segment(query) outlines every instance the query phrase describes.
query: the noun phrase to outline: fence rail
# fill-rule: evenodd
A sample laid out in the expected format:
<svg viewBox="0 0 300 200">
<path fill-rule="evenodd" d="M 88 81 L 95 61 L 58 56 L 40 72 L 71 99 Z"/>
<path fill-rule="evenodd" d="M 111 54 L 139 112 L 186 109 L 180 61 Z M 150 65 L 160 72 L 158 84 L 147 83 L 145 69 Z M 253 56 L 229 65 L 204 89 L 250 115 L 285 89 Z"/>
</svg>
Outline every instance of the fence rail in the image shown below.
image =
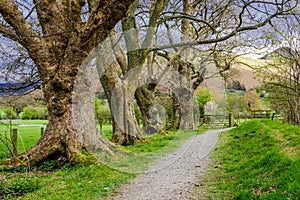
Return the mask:
<svg viewBox="0 0 300 200">
<path fill-rule="evenodd" d="M 234 116 L 234 115 L 230 113 L 228 114 L 208 115 L 201 115 L 199 121 L 201 126 L 203 124 L 208 124 L 214 126 L 219 126 L 232 127 L 237 125 L 240 124 L 241 121 L 249 120 L 250 119 L 265 118 L 272 119 L 272 120 L 281 118 L 281 116 L 277 114 L 272 110 L 251 110 L 251 112 L 247 114 L 238 115 Z"/>
<path fill-rule="evenodd" d="M 200 118 L 200 125 L 203 124 L 208 124 L 213 126 L 216 127 L 220 126 L 231 127 L 235 126 L 235 124 L 234 119 L 232 114 L 221 114 L 217 115 L 201 115 Z"/>
</svg>

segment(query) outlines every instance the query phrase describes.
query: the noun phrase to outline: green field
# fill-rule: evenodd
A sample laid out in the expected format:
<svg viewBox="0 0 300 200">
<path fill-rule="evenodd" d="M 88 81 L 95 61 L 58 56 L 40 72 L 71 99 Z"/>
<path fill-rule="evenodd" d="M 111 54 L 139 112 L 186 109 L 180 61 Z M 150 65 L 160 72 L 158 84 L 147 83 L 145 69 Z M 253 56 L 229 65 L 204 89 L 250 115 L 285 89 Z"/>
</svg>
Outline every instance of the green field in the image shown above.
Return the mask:
<svg viewBox="0 0 300 200">
<path fill-rule="evenodd" d="M 228 132 L 222 134 L 217 148 L 213 155 L 214 162 L 210 171 L 204 177 L 204 181 L 200 184 L 201 186 L 196 192 L 205 199 L 271 199 L 300 199 L 300 127 L 280 123 L 280 122 L 268 120 L 255 120 L 246 122 L 239 127 Z"/>
<path fill-rule="evenodd" d="M 21 153 L 25 151 L 35 144 L 37 142 L 41 135 L 41 127 L 45 128 L 47 123 L 48 123 L 47 120 L 12 120 L 12 121 L 11 125 L 9 120 L 1 120 L 0 123 L 0 134 L 6 138 L 10 139 L 10 133 L 11 129 L 18 129 L 18 152 Z M 9 152 L 6 147 L 2 144 L 0 142 L 0 159 L 8 158 L 10 156 Z"/>
<path fill-rule="evenodd" d="M 0 120 L 0 134 L 6 138 L 10 139 L 10 135 L 11 129 L 18 129 L 18 153 L 21 153 L 27 150 L 35 144 L 39 139 L 41 135 L 41 128 L 45 129 L 48 122 L 47 120 L 11 120 L 13 121 L 7 120 Z M 0 142 L 0 160 L 2 159 L 9 158 L 10 156 L 8 149 Z M 111 125 L 104 125 L 103 128 L 103 133 L 105 137 L 109 138 L 111 137 L 112 127 Z M 99 127 L 98 125 L 98 129 L 99 131 Z"/>
</svg>

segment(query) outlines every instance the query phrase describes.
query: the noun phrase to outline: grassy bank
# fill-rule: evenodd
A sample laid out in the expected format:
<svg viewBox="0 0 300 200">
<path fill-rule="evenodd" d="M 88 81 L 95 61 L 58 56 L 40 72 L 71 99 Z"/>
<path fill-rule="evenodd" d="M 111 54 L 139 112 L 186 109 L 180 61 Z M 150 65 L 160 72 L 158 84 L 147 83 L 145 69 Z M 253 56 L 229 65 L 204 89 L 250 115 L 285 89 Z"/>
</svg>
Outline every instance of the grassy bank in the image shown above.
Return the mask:
<svg viewBox="0 0 300 200">
<path fill-rule="evenodd" d="M 196 191 L 202 199 L 281 199 L 300 199 L 300 127 L 293 126 L 274 121 L 266 120 L 255 120 L 244 123 L 239 127 L 226 133 L 222 133 L 220 137 L 220 142 L 216 150 L 213 155 L 214 162 L 210 170 L 205 176 L 200 188 Z"/>
<path fill-rule="evenodd" d="M 115 162 L 115 166 L 101 164 L 93 166 L 77 166 L 73 167 L 68 164 L 61 169 L 52 171 L 55 166 L 55 162 L 48 161 L 39 166 L 34 168 L 29 172 L 14 172 L 14 170 L 7 171 L 0 171 L 0 199 L 59 199 L 108 199 L 110 195 L 117 191 L 120 186 L 136 176 L 136 173 L 129 173 L 121 168 L 120 166 L 128 165 L 127 168 L 136 165 L 143 169 L 160 157 L 175 150 L 182 142 L 193 136 L 203 132 L 207 129 L 197 131 L 187 131 L 183 132 L 171 131 L 166 135 L 158 135 L 149 136 L 145 142 L 134 146 L 122 147 L 125 152 L 129 154 L 135 154 L 131 157 L 119 158 L 119 161 Z M 105 136 L 109 138 L 111 133 L 111 126 L 103 126 Z M 26 135 L 28 134 L 23 132 L 23 139 L 26 140 Z M 146 159 L 149 163 L 144 163 Z M 118 162 L 122 163 L 118 167 Z"/>
</svg>

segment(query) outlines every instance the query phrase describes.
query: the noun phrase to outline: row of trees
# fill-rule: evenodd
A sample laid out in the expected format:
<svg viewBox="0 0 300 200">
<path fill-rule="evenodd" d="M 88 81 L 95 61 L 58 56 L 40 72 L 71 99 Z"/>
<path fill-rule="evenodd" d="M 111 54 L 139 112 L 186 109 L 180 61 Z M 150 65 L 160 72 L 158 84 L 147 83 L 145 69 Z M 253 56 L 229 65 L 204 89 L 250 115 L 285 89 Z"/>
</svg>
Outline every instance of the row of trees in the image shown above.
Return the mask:
<svg viewBox="0 0 300 200">
<path fill-rule="evenodd" d="M 113 141 L 122 145 L 131 144 L 142 138 L 134 113 L 134 101 L 139 105 L 145 127 L 149 124 L 155 100 L 154 96 L 156 91 L 160 89 L 168 92 L 179 119 L 179 129 L 191 129 L 195 127 L 193 118 L 194 114 L 193 92 L 205 78 L 207 67 L 212 62 L 218 67 L 218 71 L 223 71 L 229 68 L 227 60 L 218 59 L 224 56 L 224 45 L 219 46 L 220 42 L 231 40 L 240 33 L 260 28 L 266 25 L 277 16 L 291 13 L 296 6 L 298 1 L 289 0 L 275 1 L 236 1 L 228 0 L 224 1 L 156 0 L 149 1 L 113 0 L 87 1 L 81 0 L 27 1 L 1 0 L 0 5 L 0 31 L 3 44 L 8 44 L 4 55 L 19 55 L 28 59 L 16 59 L 18 64 L 1 67 L 9 74 L 13 74 L 9 80 L 18 78 L 17 72 L 26 67 L 22 72 L 31 72 L 38 75 L 44 95 L 49 115 L 49 123 L 45 132 L 42 137 L 35 146 L 19 158 L 20 163 L 27 165 L 35 165 L 44 159 L 53 156 L 61 155 L 74 163 L 82 161 L 84 156 L 81 152 L 83 148 L 91 150 L 100 149 L 108 153 L 113 153 L 114 146 L 97 134 L 95 127 L 94 102 L 94 92 L 90 77 L 95 74 L 91 65 L 95 65 L 106 93 L 113 118 Z M 22 49 L 23 54 L 18 54 L 15 49 Z M 122 24 L 117 23 L 122 19 Z"/>
<path fill-rule="evenodd" d="M 230 94 L 230 92 L 227 96 L 226 107 L 227 112 L 228 112 L 232 113 L 235 117 L 244 116 L 248 114 L 252 110 L 261 110 L 262 108 L 262 100 L 260 99 L 260 95 L 255 91 L 257 90 L 250 90 L 246 92 L 245 95 Z"/>
<path fill-rule="evenodd" d="M 3 107 L 2 112 L 0 112 L 0 118 L 5 119 L 13 118 L 13 119 L 17 118 L 24 119 L 47 119 L 48 113 L 44 100 L 42 91 L 40 90 L 35 90 L 33 91 L 25 94 L 21 96 L 22 95 L 16 95 L 4 96 L 0 98 L 0 107 Z"/>
<path fill-rule="evenodd" d="M 29 106 L 23 108 L 23 111 L 18 114 L 17 113 L 12 107 L 5 108 L 3 111 L 0 111 L 0 120 L 5 119 L 21 119 L 25 120 L 40 119 L 47 119 L 48 117 L 48 112 L 46 107 L 35 107 Z"/>
</svg>

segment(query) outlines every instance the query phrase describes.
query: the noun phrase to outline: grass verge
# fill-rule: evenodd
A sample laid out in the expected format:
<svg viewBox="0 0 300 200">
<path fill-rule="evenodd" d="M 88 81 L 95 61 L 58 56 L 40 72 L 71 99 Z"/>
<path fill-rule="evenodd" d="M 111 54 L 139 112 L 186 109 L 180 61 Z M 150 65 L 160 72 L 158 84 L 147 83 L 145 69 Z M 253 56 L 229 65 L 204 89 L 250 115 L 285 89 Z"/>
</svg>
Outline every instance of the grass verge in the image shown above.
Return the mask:
<svg viewBox="0 0 300 200">
<path fill-rule="evenodd" d="M 300 199 L 300 127 L 297 127 L 275 121 L 267 120 L 254 120 L 245 123 L 235 129 L 221 134 L 219 143 L 216 150 L 213 154 L 213 164 L 210 170 L 204 176 L 199 188 L 195 191 L 201 199 L 267 199 Z"/>
</svg>

